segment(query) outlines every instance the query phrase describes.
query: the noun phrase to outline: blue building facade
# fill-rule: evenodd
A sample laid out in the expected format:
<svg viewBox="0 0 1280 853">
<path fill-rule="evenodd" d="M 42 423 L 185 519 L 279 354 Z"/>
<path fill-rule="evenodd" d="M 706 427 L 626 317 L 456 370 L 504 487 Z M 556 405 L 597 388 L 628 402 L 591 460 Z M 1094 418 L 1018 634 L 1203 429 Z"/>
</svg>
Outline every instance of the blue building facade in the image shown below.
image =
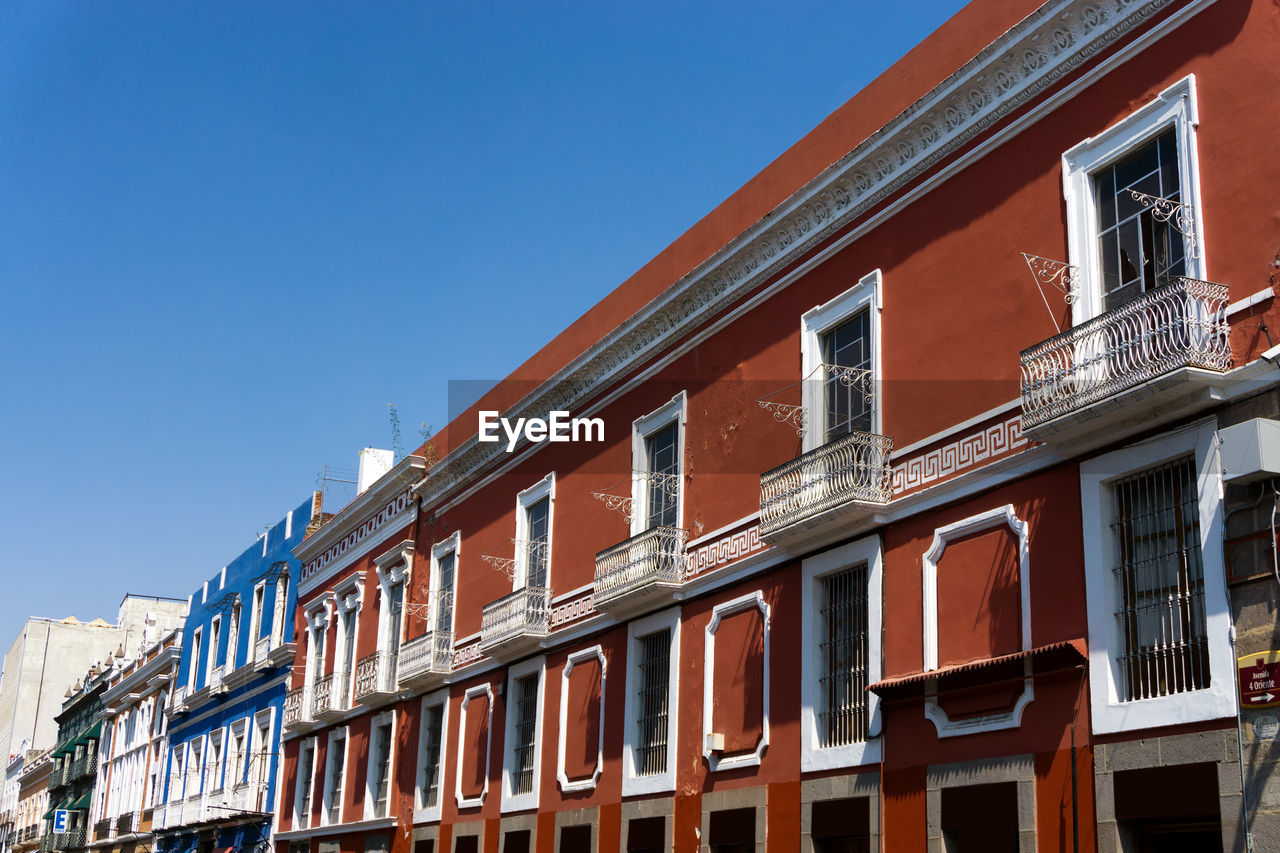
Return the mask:
<svg viewBox="0 0 1280 853">
<path fill-rule="evenodd" d="M 291 554 L 306 534 L 316 502 L 313 496 L 290 512 L 244 552 L 192 593 L 182 644 L 182 654 L 170 704 L 164 806 L 155 815 L 156 853 L 210 853 L 214 851 L 267 851 L 276 795 L 284 698 L 294 655 L 293 618 L 300 565 Z"/>
</svg>

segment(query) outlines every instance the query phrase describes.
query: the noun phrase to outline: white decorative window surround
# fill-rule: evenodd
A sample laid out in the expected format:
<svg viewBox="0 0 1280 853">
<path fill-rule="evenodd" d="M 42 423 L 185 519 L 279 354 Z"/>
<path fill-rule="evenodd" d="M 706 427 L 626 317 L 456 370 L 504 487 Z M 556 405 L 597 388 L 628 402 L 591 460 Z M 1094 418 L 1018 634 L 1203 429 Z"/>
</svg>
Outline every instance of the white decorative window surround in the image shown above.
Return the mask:
<svg viewBox="0 0 1280 853">
<path fill-rule="evenodd" d="M 188 695 L 197 688 L 197 677 L 200 666 L 199 659 L 202 651 L 203 627 L 198 627 L 193 631 L 192 649 L 188 664 L 187 683 Z"/>
<path fill-rule="evenodd" d="M 461 551 L 460 547 L 461 531 L 454 531 L 450 536 L 432 546 L 429 584 L 428 631 L 453 631 L 455 610 L 451 601 L 441 601 L 441 595 L 451 596 L 456 586 Z M 441 561 L 452 554 L 452 565 L 450 578 L 446 589 L 441 576 Z M 447 606 L 447 612 L 442 612 L 442 606 Z"/>
<path fill-rule="evenodd" d="M 465 692 L 460 704 L 460 710 L 457 742 L 459 752 L 456 762 L 456 781 L 455 798 L 458 809 L 479 807 L 483 804 L 488 792 L 489 780 L 489 762 L 492 738 L 492 723 L 494 694 L 491 683 L 486 683 L 471 687 Z M 469 704 L 481 696 L 486 698 L 486 711 L 487 719 L 484 757 L 477 757 L 482 763 L 484 780 L 482 789 L 479 796 L 470 798 L 464 797 L 462 790 L 463 775 L 465 762 L 462 750 L 466 748 L 464 742 L 466 738 Z"/>
<path fill-rule="evenodd" d="M 210 636 L 205 668 L 205 675 L 204 686 L 211 686 L 214 670 L 217 669 L 217 659 L 222 638 L 221 634 L 222 624 L 221 614 L 213 617 L 210 624 Z"/>
<path fill-rule="evenodd" d="M 761 591 L 758 590 L 715 606 L 705 630 L 702 752 L 712 771 L 759 765 L 769 741 L 770 687 L 770 608 Z M 723 619 L 734 614 L 758 608 L 761 615 L 762 649 L 762 708 L 760 737 L 755 752 L 724 757 L 719 751 L 710 748 L 711 737 L 714 732 L 715 650 L 715 635 Z"/>
<path fill-rule="evenodd" d="M 275 707 L 268 707 L 254 715 L 250 747 L 251 751 L 248 764 L 249 808 L 254 811 L 265 811 L 268 807 L 267 790 L 272 776 L 271 769 L 275 761 L 279 740 L 274 736 L 275 714 Z"/>
<path fill-rule="evenodd" d="M 868 740 L 837 746 L 822 747 L 818 727 L 818 716 L 822 701 L 820 679 L 822 671 L 821 636 L 823 626 L 819 617 L 819 584 L 825 578 L 865 562 L 867 569 L 867 653 L 866 684 L 874 683 L 882 677 L 881 644 L 883 559 L 880 539 L 877 534 L 809 557 L 802 561 L 802 645 L 801 770 L 807 772 L 875 763 L 881 761 L 881 744 L 878 737 L 881 726 L 879 695 L 867 691 Z"/>
<path fill-rule="evenodd" d="M 504 752 L 502 776 L 502 813 L 538 808 L 541 774 L 542 732 L 545 686 L 545 656 L 539 656 L 511 666 L 508 671 L 505 689 L 505 703 Z M 523 794 L 515 794 L 516 756 L 518 713 L 516 705 L 518 699 L 517 682 L 529 675 L 537 675 L 533 743 L 533 777 L 532 790 Z"/>
<path fill-rule="evenodd" d="M 421 704 L 417 768 L 414 784 L 415 798 L 414 824 L 441 820 L 445 788 L 443 783 L 445 747 L 447 742 L 449 698 L 449 689 L 445 688 L 423 697 Z M 435 805 L 428 805 L 424 799 L 422 782 L 427 763 L 428 733 L 427 728 L 430 709 L 440 707 L 440 726 L 436 743 L 435 768 L 437 791 Z M 459 743 L 463 736 L 460 732 Z"/>
<path fill-rule="evenodd" d="M 1006 527 L 1017 537 L 1020 587 L 1020 631 L 1021 651 L 1026 652 L 1031 650 L 1030 590 L 1028 524 L 1018 518 L 1012 505 L 1005 505 L 936 529 L 931 546 L 922 559 L 924 654 L 924 671 L 938 670 L 938 565 L 950 541 L 989 530 Z M 1023 691 L 1010 711 L 952 721 L 937 701 L 935 693 L 930 692 L 925 699 L 925 714 L 935 725 L 940 738 L 1019 727 L 1024 710 L 1034 697 L 1029 657 L 1023 663 L 1025 675 Z"/>
<path fill-rule="evenodd" d="M 562 671 L 560 701 L 557 777 L 561 790 L 566 792 L 581 791 L 589 791 L 595 788 L 603 769 L 603 752 L 606 660 L 601 646 L 597 645 L 569 655 Z M 594 772 L 590 779 L 569 780 L 566 773 L 566 734 L 568 730 L 568 710 L 570 677 L 575 665 L 588 660 L 598 660 L 600 669 L 600 692 L 598 738 L 596 761 Z"/>
<path fill-rule="evenodd" d="M 680 607 L 673 607 L 629 623 L 624 712 L 625 719 L 622 791 L 623 797 L 672 791 L 675 787 L 675 762 L 678 726 L 679 692 Z M 637 752 L 641 735 L 640 720 L 643 710 L 640 699 L 643 680 L 641 671 L 642 639 L 664 630 L 669 631 L 670 642 L 668 662 L 666 752 L 665 771 L 647 774 L 639 773 Z"/>
<path fill-rule="evenodd" d="M 683 527 L 683 476 L 684 472 L 687 395 L 683 390 L 667 403 L 650 413 L 633 421 L 632 440 L 632 491 L 631 534 L 636 535 L 648 529 L 648 515 L 650 491 L 663 486 L 645 477 L 649 472 L 647 438 L 673 423 L 677 423 L 677 480 L 675 486 L 676 514 L 677 527 Z"/>
<path fill-rule="evenodd" d="M 348 728 L 344 726 L 330 730 L 328 735 L 327 750 L 325 756 L 325 772 L 322 793 L 321 825 L 341 824 L 349 764 L 349 745 Z M 338 797 L 336 820 L 334 816 L 333 796 Z M 335 750 L 340 750 L 340 763 L 335 766 Z"/>
<path fill-rule="evenodd" d="M 820 370 L 823 364 L 822 336 L 863 310 L 868 310 L 871 342 L 871 372 L 875 383 L 881 375 L 881 271 L 876 269 L 861 278 L 856 285 L 828 302 L 810 309 L 802 316 L 801 333 L 802 386 L 801 395 L 806 421 L 803 442 L 804 451 L 814 450 L 826 443 L 824 382 Z M 871 408 L 871 433 L 882 433 L 880 399 L 876 393 Z M 873 384 L 866 389 L 874 393 L 878 388 Z"/>
<path fill-rule="evenodd" d="M 395 742 L 396 738 L 395 713 L 389 709 L 373 717 L 370 722 L 369 736 L 370 740 L 366 750 L 368 759 L 365 784 L 364 813 L 364 820 L 390 817 L 394 798 Z M 387 812 L 382 815 L 376 814 L 379 785 L 379 765 L 383 759 L 378 753 L 379 746 L 377 742 L 379 727 L 390 726 L 390 734 L 385 747 L 389 754 L 386 757 L 386 767 L 388 792 L 386 806 Z"/>
<path fill-rule="evenodd" d="M 1095 732 L 1105 733 L 1218 719 L 1235 716 L 1234 663 L 1228 637 L 1231 628 L 1222 557 L 1222 487 L 1214 421 L 1210 419 L 1174 432 L 1088 460 L 1080 465 L 1084 553 L 1089 634 L 1089 665 L 1092 726 Z M 1116 538 L 1109 525 L 1116 512 L 1111 482 L 1192 453 L 1197 483 L 1201 558 L 1204 572 L 1203 595 L 1206 621 L 1210 678 L 1208 688 L 1121 702 L 1117 658 L 1125 646 L 1116 614 L 1120 609 L 1113 570 L 1117 563 Z"/>
<path fill-rule="evenodd" d="M 547 515 L 545 552 L 542 556 L 546 569 L 546 582 L 542 585 L 550 586 L 550 566 L 555 503 L 555 472 L 551 472 L 537 483 L 517 494 L 513 590 L 525 587 L 528 583 L 530 564 L 530 537 L 529 510 L 544 499 L 548 500 Z"/>
<path fill-rule="evenodd" d="M 381 599 L 384 605 L 379 608 L 378 617 L 377 650 L 382 651 L 397 645 L 391 642 L 392 638 L 402 639 L 404 635 L 404 622 L 407 609 L 404 605 L 406 593 L 412 573 L 412 565 L 414 550 L 414 540 L 404 540 L 374 560 L 379 580 Z M 391 609 L 385 603 L 390 602 L 392 589 L 400 585 L 402 595 L 399 624 L 390 625 Z"/>
<path fill-rule="evenodd" d="M 1204 251 L 1196 135 L 1198 120 L 1195 77 L 1189 75 L 1161 92 L 1157 98 L 1098 135 L 1085 140 L 1063 154 L 1062 161 L 1070 262 L 1081 272 L 1081 295 L 1073 304 L 1073 324 L 1077 325 L 1103 313 L 1103 293 L 1098 241 L 1099 213 L 1091 176 L 1171 128 L 1176 131 L 1181 201 L 1192 212 L 1196 239 L 1196 252 L 1186 252 L 1186 277 L 1206 278 Z"/>
</svg>

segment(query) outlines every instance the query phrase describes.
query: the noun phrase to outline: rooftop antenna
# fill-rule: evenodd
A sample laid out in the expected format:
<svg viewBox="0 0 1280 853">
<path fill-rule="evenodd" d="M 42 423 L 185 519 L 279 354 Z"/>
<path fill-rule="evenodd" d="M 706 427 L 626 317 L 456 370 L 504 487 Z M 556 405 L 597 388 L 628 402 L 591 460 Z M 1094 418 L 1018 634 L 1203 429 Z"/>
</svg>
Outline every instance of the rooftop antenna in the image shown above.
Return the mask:
<svg viewBox="0 0 1280 853">
<path fill-rule="evenodd" d="M 392 449 L 396 460 L 402 459 L 404 454 L 401 436 L 399 415 L 394 403 L 388 403 L 389 416 L 391 429 Z"/>
</svg>

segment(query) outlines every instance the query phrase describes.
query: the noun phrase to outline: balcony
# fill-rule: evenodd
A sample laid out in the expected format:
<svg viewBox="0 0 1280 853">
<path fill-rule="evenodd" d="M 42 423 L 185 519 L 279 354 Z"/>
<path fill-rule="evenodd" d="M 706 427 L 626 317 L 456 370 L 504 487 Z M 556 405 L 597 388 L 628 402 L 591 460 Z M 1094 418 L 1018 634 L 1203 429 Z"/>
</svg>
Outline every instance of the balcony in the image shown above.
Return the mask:
<svg viewBox="0 0 1280 853">
<path fill-rule="evenodd" d="M 118 816 L 115 822 L 115 831 L 120 834 L 129 834 L 135 831 L 135 812 L 128 812 Z"/>
<path fill-rule="evenodd" d="M 52 849 L 57 850 L 66 850 L 82 848 L 85 846 L 85 837 L 86 833 L 84 828 L 78 828 L 65 833 L 57 833 L 53 835 Z"/>
<path fill-rule="evenodd" d="M 291 689 L 286 695 L 284 707 L 284 727 L 293 732 L 303 732 L 309 730 L 314 724 L 314 718 L 311 712 L 312 708 L 309 688 L 305 686 Z"/>
<path fill-rule="evenodd" d="M 114 832 L 111 819 L 104 819 L 94 823 L 94 840 L 97 841 L 111 840 L 114 836 Z"/>
<path fill-rule="evenodd" d="M 268 656 L 268 661 L 271 666 L 276 667 L 291 664 L 294 660 L 297 648 L 297 644 L 292 642 L 280 642 L 277 640 L 272 640 L 273 644 L 270 649 Z"/>
<path fill-rule="evenodd" d="M 760 534 L 763 539 L 775 543 L 796 538 L 814 537 L 838 528 L 847 532 L 851 521 L 871 518 L 892 499 L 890 456 L 894 442 L 890 437 L 871 433 L 854 431 L 814 449 L 761 476 Z"/>
<path fill-rule="evenodd" d="M 399 654 L 384 650 L 367 656 L 358 661 L 356 668 L 354 696 L 356 702 L 369 706 L 377 706 L 395 698 L 397 691 L 396 672 Z"/>
<path fill-rule="evenodd" d="M 451 672 L 453 657 L 453 633 L 445 631 L 432 631 L 403 643 L 399 653 L 398 668 L 398 683 L 401 688 L 427 689 L 442 683 L 444 676 Z"/>
<path fill-rule="evenodd" d="M 1065 441 L 1105 430 L 1112 436 L 1154 426 L 1213 405 L 1222 375 L 1231 365 L 1226 309 L 1229 297 L 1226 285 L 1180 277 L 1170 284 L 1151 290 L 1132 302 L 1080 324 L 1021 353 L 1022 434 L 1037 441 Z"/>
<path fill-rule="evenodd" d="M 225 665 L 220 665 L 212 668 L 209 672 L 206 685 L 206 693 L 210 696 L 216 695 L 224 691 L 223 681 L 225 669 Z"/>
<path fill-rule="evenodd" d="M 186 710 L 186 701 L 188 690 L 184 684 L 183 686 L 174 687 L 173 698 L 171 709 L 173 713 L 184 713 Z"/>
<path fill-rule="evenodd" d="M 495 658 L 506 659 L 516 657 L 539 646 L 548 633 L 551 591 L 548 587 L 524 587 L 485 606 L 482 611 L 480 651 Z"/>
<path fill-rule="evenodd" d="M 633 612 L 659 600 L 670 600 L 683 583 L 685 571 L 684 548 L 689 532 L 680 528 L 658 526 L 632 537 L 617 545 L 596 554 L 593 602 L 595 609 L 615 613 Z"/>
<path fill-rule="evenodd" d="M 330 722 L 338 720 L 349 710 L 348 693 L 348 679 L 346 673 L 329 673 L 317 682 L 313 690 L 312 714 L 315 719 L 321 722 Z"/>
</svg>

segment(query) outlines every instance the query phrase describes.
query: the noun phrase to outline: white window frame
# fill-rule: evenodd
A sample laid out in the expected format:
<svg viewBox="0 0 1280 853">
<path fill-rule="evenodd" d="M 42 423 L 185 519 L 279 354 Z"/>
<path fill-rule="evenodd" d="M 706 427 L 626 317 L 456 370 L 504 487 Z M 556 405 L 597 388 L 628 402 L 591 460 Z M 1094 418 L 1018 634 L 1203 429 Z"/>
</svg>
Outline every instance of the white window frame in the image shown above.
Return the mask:
<svg viewBox="0 0 1280 853">
<path fill-rule="evenodd" d="M 390 646 L 390 642 L 394 630 L 402 643 L 404 639 L 404 625 L 408 607 L 408 591 L 412 574 L 412 565 L 414 550 L 414 540 L 404 540 L 374 560 L 379 582 L 382 604 L 378 611 L 377 651 L 386 651 Z M 395 626 L 390 625 L 389 601 L 392 588 L 401 585 L 402 590 L 400 624 Z"/>
<path fill-rule="evenodd" d="M 267 756 L 269 763 L 275 764 L 278 757 L 278 741 L 275 735 L 275 707 L 269 707 L 256 713 L 252 719 L 253 723 L 248 741 L 249 753 L 249 762 L 246 768 L 249 772 L 246 781 L 250 793 L 256 797 L 255 789 L 259 786 L 263 787 L 263 805 L 269 802 L 268 796 L 273 775 L 268 767 L 261 767 L 254 769 L 253 761 L 263 741 L 259 736 L 262 729 L 266 729 L 265 741 L 268 747 Z"/>
<path fill-rule="evenodd" d="M 551 557 L 554 523 L 555 499 L 555 472 L 553 471 L 536 483 L 517 494 L 516 509 L 516 539 L 513 586 L 513 591 L 523 588 L 527 585 L 528 573 L 528 551 L 527 546 L 529 526 L 528 515 L 530 508 L 545 497 L 548 501 L 547 542 L 547 587 L 551 587 Z"/>
<path fill-rule="evenodd" d="M 274 593 L 272 626 L 269 645 L 273 648 L 285 642 L 285 622 L 289 614 L 287 603 L 287 597 L 290 580 L 290 574 L 287 569 L 282 571 L 276 580 Z"/>
<path fill-rule="evenodd" d="M 395 782 L 395 743 L 396 735 L 395 714 L 393 709 L 389 709 L 372 717 L 370 721 L 369 736 L 369 744 L 366 751 L 368 757 L 364 803 L 364 820 L 377 819 L 376 812 L 377 780 L 377 757 L 374 752 L 376 731 L 382 724 L 390 725 L 391 729 L 387 745 L 388 754 L 387 758 L 388 790 L 385 819 L 393 817 L 396 791 Z"/>
<path fill-rule="evenodd" d="M 1102 290 L 1098 244 L 1098 214 L 1092 179 L 1095 173 L 1172 128 L 1176 130 L 1180 173 L 1181 202 L 1193 210 L 1196 233 L 1196 253 L 1186 253 L 1186 276 L 1193 278 L 1207 278 L 1196 135 L 1199 124 L 1195 76 L 1189 75 L 1164 90 L 1153 100 L 1106 130 L 1076 145 L 1062 155 L 1064 198 L 1066 203 L 1069 261 L 1081 270 L 1080 295 L 1072 304 L 1072 324 L 1078 325 L 1103 313 Z"/>
<path fill-rule="evenodd" d="M 440 821 L 445 795 L 445 785 L 444 766 L 448 740 L 449 688 L 443 688 L 423 697 L 420 704 L 419 737 L 418 753 L 414 779 L 414 823 Z M 442 705 L 441 726 L 437 773 L 438 796 L 435 806 L 425 806 L 422 801 L 422 791 L 420 783 L 426 757 L 426 726 L 428 709 L 437 705 Z"/>
<path fill-rule="evenodd" d="M 633 621 L 628 624 L 628 636 L 624 714 L 625 719 L 624 738 L 622 792 L 623 796 L 641 795 L 673 791 L 675 787 L 676 744 L 678 736 L 680 640 L 681 613 L 678 606 Z M 640 684 L 640 669 L 641 639 L 664 629 L 670 629 L 670 656 L 668 670 L 668 692 L 667 753 L 666 769 L 663 773 L 643 775 L 636 774 L 636 752 L 638 745 L 638 716 L 641 710 L 635 696 Z"/>
<path fill-rule="evenodd" d="M 819 682 L 822 672 L 820 645 L 822 625 L 817 615 L 819 583 L 827 577 L 865 562 L 867 566 L 868 641 L 867 680 L 870 685 L 882 679 L 882 612 L 883 552 L 879 535 L 873 535 L 806 558 L 802 563 L 802 634 L 801 771 L 807 772 L 877 763 L 881 761 L 882 745 L 879 736 L 881 725 L 880 696 L 868 691 L 868 736 L 865 742 L 829 747 L 820 747 L 817 710 L 822 701 Z"/>
<path fill-rule="evenodd" d="M 489 785 L 489 771 L 492 741 L 494 693 L 491 683 L 487 682 L 470 688 L 465 692 L 460 704 L 458 735 L 455 741 L 459 753 L 456 762 L 455 787 L 455 799 L 458 809 L 473 808 L 482 806 L 487 796 Z M 468 798 L 462 794 L 463 771 L 465 763 L 462 753 L 466 732 L 468 705 L 481 694 L 487 698 L 487 716 L 485 753 L 483 757 L 484 779 L 481 792 L 478 797 Z"/>
<path fill-rule="evenodd" d="M 702 753 L 708 764 L 710 772 L 759 765 L 768 746 L 770 734 L 770 620 L 771 610 L 760 589 L 714 606 L 705 633 L 703 680 L 703 733 Z M 754 752 L 731 756 L 726 756 L 710 748 L 714 725 L 713 721 L 715 685 L 715 635 L 722 620 L 726 617 L 758 608 L 762 622 L 762 715 L 760 740 Z"/>
<path fill-rule="evenodd" d="M 1086 597 L 1088 617 L 1091 716 L 1094 732 L 1105 733 L 1174 725 L 1232 717 L 1237 713 L 1233 654 L 1229 641 L 1231 623 L 1222 553 L 1223 504 L 1220 456 L 1214 420 L 1209 418 L 1187 427 L 1080 463 Z M 1114 615 L 1117 608 L 1114 578 L 1115 544 L 1110 527 L 1115 502 L 1110 483 L 1180 457 L 1193 451 L 1199 499 L 1199 514 L 1210 680 L 1207 688 L 1145 699 L 1119 701 L 1117 655 L 1124 645 Z"/>
<path fill-rule="evenodd" d="M 305 671 L 306 701 L 310 702 L 311 692 L 316 682 L 325 675 L 324 646 L 327 641 L 327 634 L 335 603 L 335 595 L 331 592 L 326 592 L 306 606 L 305 611 L 307 615 L 307 653 L 305 659 Z M 304 712 L 309 716 L 310 712 L 309 706 Z"/>
<path fill-rule="evenodd" d="M 203 650 L 203 626 L 199 626 L 194 629 L 192 637 L 192 651 L 189 661 L 187 685 L 188 694 L 197 689 L 198 677 L 200 670 L 200 655 Z"/>
<path fill-rule="evenodd" d="M 322 791 L 321 808 L 321 826 L 329 826 L 343 824 L 345 792 L 350 780 L 349 766 L 350 748 L 349 726 L 340 726 L 329 731 L 325 759 L 325 768 Z M 338 792 L 338 821 L 331 821 L 333 768 L 331 759 L 333 754 L 334 742 L 342 740 L 342 788 Z"/>
<path fill-rule="evenodd" d="M 864 309 L 869 308 L 869 326 L 871 337 L 871 368 L 876 393 L 871 406 L 872 433 L 882 434 L 883 404 L 878 388 L 882 375 L 881 345 L 882 273 L 878 268 L 863 276 L 854 286 L 824 304 L 813 307 L 802 315 L 800 340 L 801 344 L 802 380 L 801 399 L 807 426 L 804 432 L 802 448 L 806 452 L 814 450 L 826 443 L 825 432 L 825 396 L 822 378 L 816 374 L 822 363 L 822 336 Z"/>
<path fill-rule="evenodd" d="M 365 577 L 363 571 L 359 571 L 337 583 L 334 588 L 338 613 L 336 621 L 337 641 L 335 645 L 335 657 L 331 672 L 338 673 L 338 665 L 345 666 L 348 644 L 352 642 L 351 669 L 345 673 L 344 691 L 341 698 L 342 704 L 331 707 L 347 710 L 353 706 L 352 698 L 354 691 L 356 671 L 359 665 L 358 642 L 360 620 L 364 597 Z M 345 616 L 351 613 L 351 627 L 348 633 Z"/>
<path fill-rule="evenodd" d="M 225 731 L 222 727 L 211 731 L 207 735 L 208 739 L 207 784 L 203 787 L 209 792 L 222 791 L 225 785 L 224 779 L 225 759 Z"/>
<path fill-rule="evenodd" d="M 597 645 L 569 654 L 562 669 L 560 694 L 557 778 L 561 790 L 565 792 L 593 791 L 603 770 L 603 751 L 607 663 L 602 646 Z M 566 766 L 569 691 L 570 677 L 576 664 L 591 660 L 598 660 L 600 669 L 600 692 L 597 754 L 593 775 L 588 779 L 570 780 L 567 775 Z"/>
<path fill-rule="evenodd" d="M 256 644 L 261 635 L 266 599 L 266 581 L 262 580 L 256 583 L 253 589 L 251 600 L 251 639 L 250 644 L 251 648 L 250 659 L 256 654 Z"/>
<path fill-rule="evenodd" d="M 683 480 L 686 469 L 687 393 L 682 390 L 668 402 L 650 413 L 634 420 L 632 427 L 632 507 L 630 523 L 632 537 L 646 530 L 650 482 L 642 475 L 648 473 L 648 456 L 646 448 L 646 438 L 673 423 L 678 423 L 677 451 L 679 463 L 677 474 L 677 527 L 683 528 L 685 506 Z"/>
<path fill-rule="evenodd" d="M 948 542 L 978 533 L 1007 527 L 1017 538 L 1020 588 L 1020 650 L 1025 653 L 1032 649 L 1032 627 L 1030 605 L 1029 523 L 1018 518 L 1014 506 L 1007 504 L 936 529 L 929 549 L 922 558 L 924 671 L 938 670 L 938 606 L 937 577 L 938 567 Z M 939 703 L 934 691 L 926 695 L 924 709 L 926 717 L 933 722 L 940 738 L 1019 727 L 1026 707 L 1034 698 L 1034 685 L 1031 676 L 1031 662 L 1029 657 L 1023 660 L 1024 673 L 1023 690 L 1010 710 L 953 721 Z"/>
<path fill-rule="evenodd" d="M 210 636 L 205 669 L 205 686 L 210 686 L 212 679 L 212 674 L 217 667 L 217 658 L 222 638 L 222 617 L 220 613 L 213 617 L 210 623 Z"/>
<path fill-rule="evenodd" d="M 319 746 L 318 737 L 313 737 L 300 741 L 298 757 L 297 770 L 294 782 L 294 829 L 301 829 L 310 828 L 312 815 L 315 806 L 314 789 L 316 781 L 316 763 L 319 753 Z M 306 793 L 303 786 L 304 775 L 302 771 L 303 759 L 308 746 L 311 750 L 311 760 L 310 785 L 312 789 L 310 807 L 304 814 L 303 807 L 306 802 Z"/>
<path fill-rule="evenodd" d="M 227 738 L 227 768 L 228 774 L 235 774 L 230 783 L 233 788 L 245 782 L 246 757 L 252 755 L 252 735 L 250 729 L 248 717 L 243 717 L 233 721 L 228 725 Z M 243 738 L 243 753 L 237 750 L 233 756 L 232 752 L 237 735 Z"/>
<path fill-rule="evenodd" d="M 228 619 L 227 643 L 227 649 L 224 666 L 224 674 L 228 674 L 235 670 L 238 650 L 238 635 L 240 631 L 241 613 L 242 609 L 240 597 L 237 593 L 231 607 Z M 252 658 L 252 648 L 248 657 Z"/>
<path fill-rule="evenodd" d="M 438 596 L 440 592 L 440 560 L 452 552 L 454 557 L 453 580 L 453 590 L 456 598 L 451 613 L 449 631 L 453 633 L 457 615 L 456 596 L 461 547 L 461 532 L 455 530 L 449 537 L 433 545 L 431 551 L 430 574 L 428 590 L 429 598 L 427 631 L 435 632 L 438 619 Z"/>
<path fill-rule="evenodd" d="M 504 724 L 504 746 L 502 768 L 502 798 L 501 809 L 503 813 L 537 808 L 539 803 L 545 696 L 545 656 L 538 656 L 511 666 L 508 670 L 505 689 L 506 709 Z M 514 750 L 517 721 L 515 688 L 517 680 L 533 674 L 537 675 L 533 748 L 534 752 L 533 783 L 531 793 L 518 795 L 514 793 Z"/>
</svg>

